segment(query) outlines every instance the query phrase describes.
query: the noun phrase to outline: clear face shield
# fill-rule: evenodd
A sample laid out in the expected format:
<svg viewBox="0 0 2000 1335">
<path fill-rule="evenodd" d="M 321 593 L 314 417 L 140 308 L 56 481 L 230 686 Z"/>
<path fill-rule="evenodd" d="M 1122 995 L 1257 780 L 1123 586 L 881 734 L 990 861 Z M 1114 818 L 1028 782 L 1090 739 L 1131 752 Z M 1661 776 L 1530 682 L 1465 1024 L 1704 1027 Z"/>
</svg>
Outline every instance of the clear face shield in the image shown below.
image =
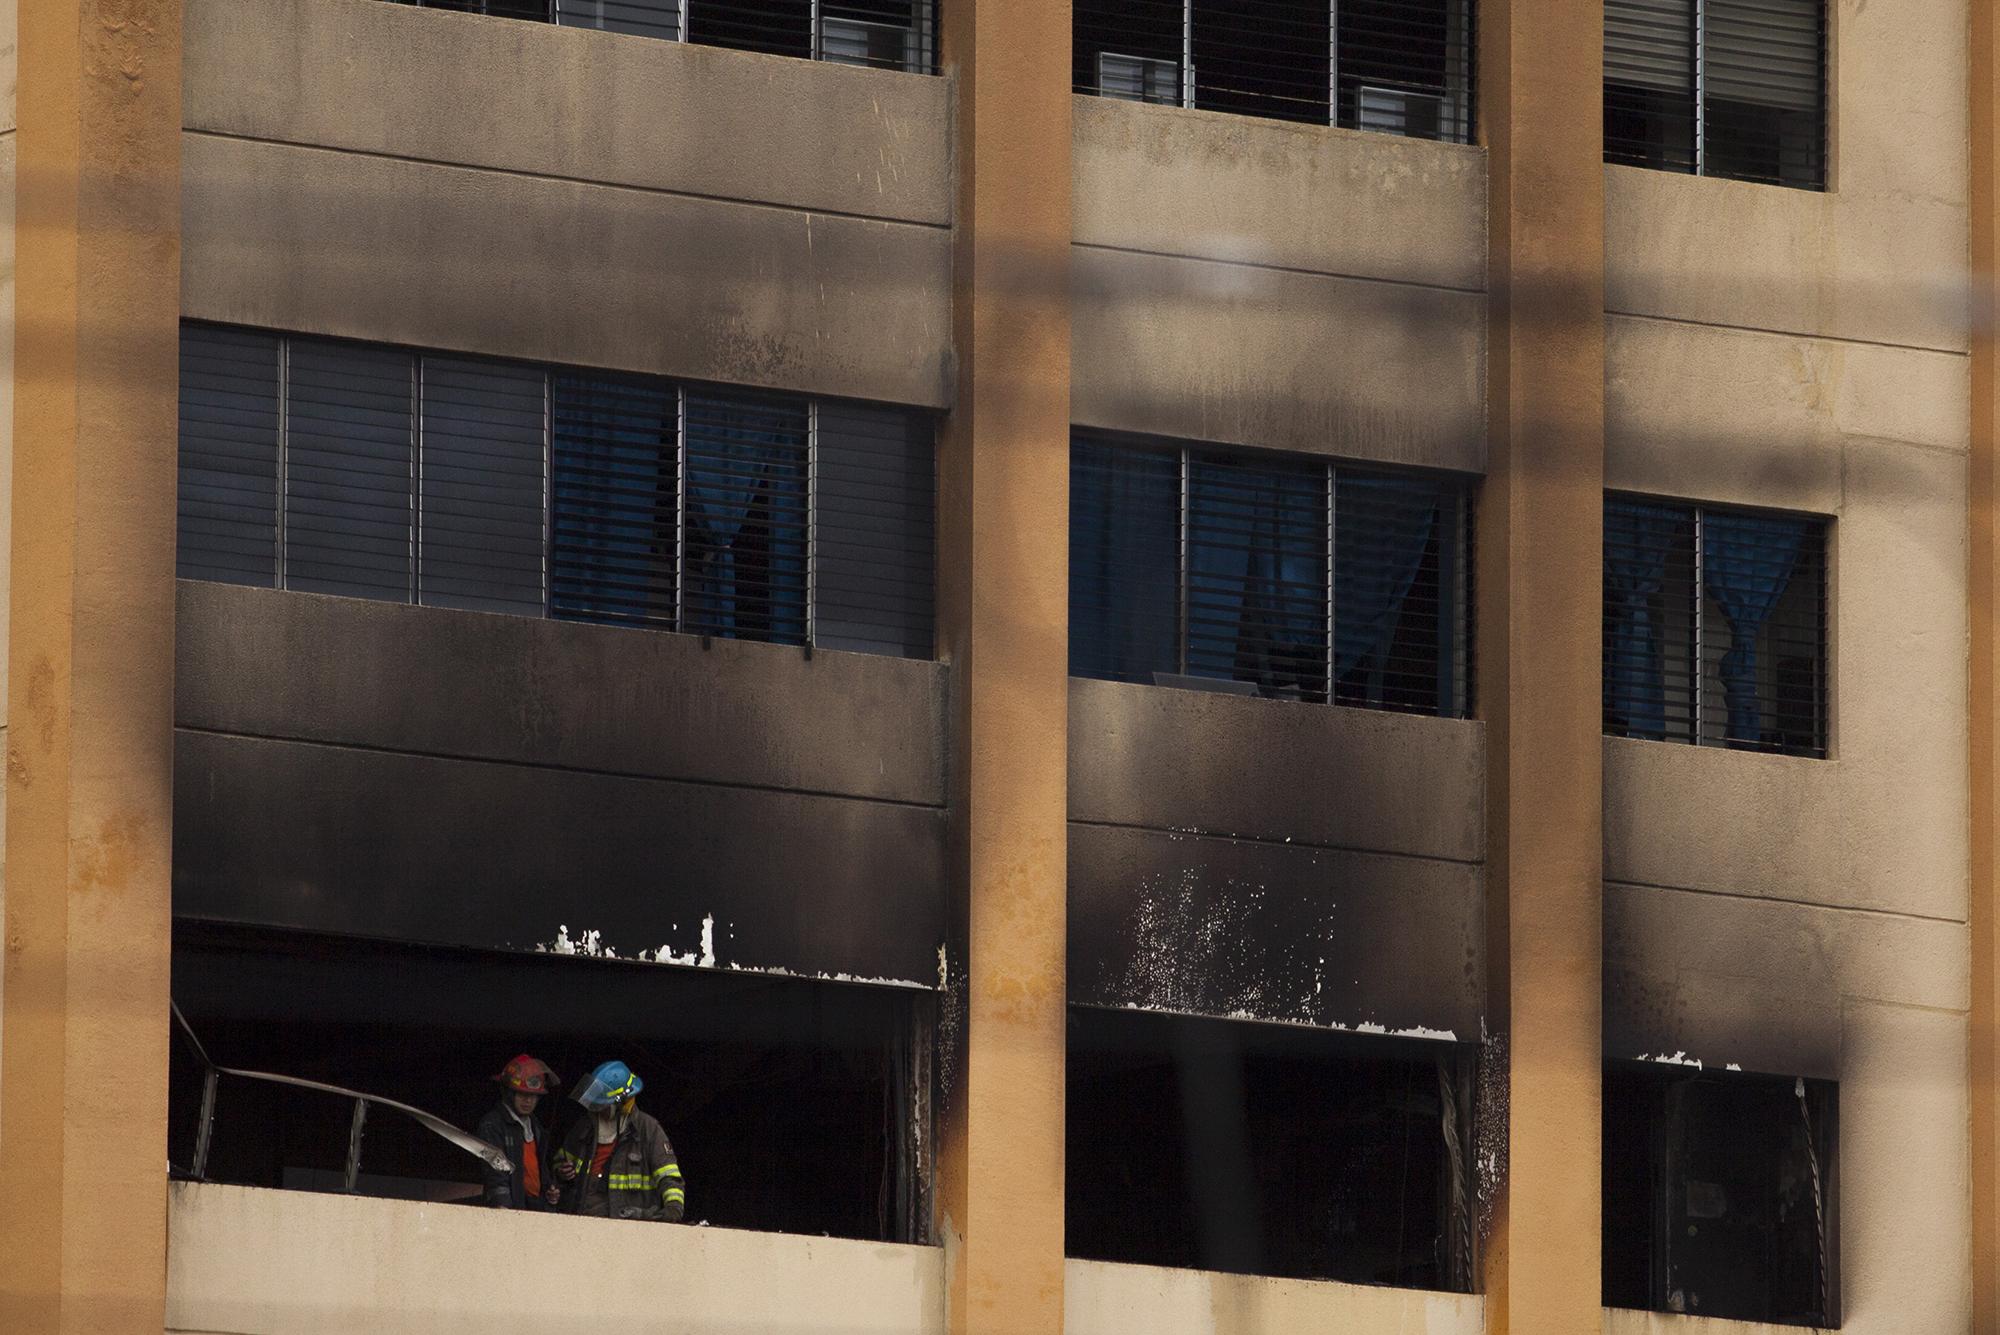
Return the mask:
<svg viewBox="0 0 2000 1335">
<path fill-rule="evenodd" d="M 584 1107 L 594 1112 L 617 1109 L 641 1090 L 642 1082 L 628 1071 L 608 1081 L 602 1072 L 594 1072 L 574 1089 L 571 1096 Z"/>
</svg>

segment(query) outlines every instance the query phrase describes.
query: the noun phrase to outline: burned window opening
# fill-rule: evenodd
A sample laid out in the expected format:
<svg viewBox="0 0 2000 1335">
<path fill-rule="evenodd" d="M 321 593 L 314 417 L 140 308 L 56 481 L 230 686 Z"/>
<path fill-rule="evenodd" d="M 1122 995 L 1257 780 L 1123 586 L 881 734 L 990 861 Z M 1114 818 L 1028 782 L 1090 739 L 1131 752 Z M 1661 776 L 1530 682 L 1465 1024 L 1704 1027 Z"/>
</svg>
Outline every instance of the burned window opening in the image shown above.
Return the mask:
<svg viewBox="0 0 2000 1335">
<path fill-rule="evenodd" d="M 1288 1278 L 1333 1280 L 1468 1292 L 1472 1270 L 1469 1141 L 1472 1058 L 1469 1047 L 1342 1035 L 1316 1029 L 1073 1005 L 1069 1013 L 1066 1204 L 1067 1251 L 1074 1258 Z"/>
<path fill-rule="evenodd" d="M 1837 1087 L 1830 1082 L 1639 1063 L 1612 1063 L 1606 1070 L 1603 1109 L 1603 1294 L 1608 1306 L 1821 1328 L 1840 1324 L 1837 1242 Z"/>
<path fill-rule="evenodd" d="M 178 920 L 174 960 L 174 995 L 214 1063 L 316 1080 L 411 1104 L 470 1131 L 499 1098 L 494 1073 L 523 1049 L 545 1059 L 565 1082 L 549 1103 L 551 1146 L 582 1111 L 567 1093 L 600 1060 L 624 1059 L 646 1080 L 638 1104 L 665 1125 L 687 1177 L 688 1219 L 726 1227 L 918 1243 L 927 1234 L 931 998 L 922 992 L 562 957 L 441 949 Z M 233 1184 L 340 1192 L 347 1187 L 353 1100 L 225 1075 L 216 1085 L 205 1178 Z M 357 1195 L 477 1203 L 480 1163 L 414 1120 L 372 1110 L 362 1127 Z M 203 1119 L 205 1069 L 187 1042 L 176 1041 L 172 1055 L 169 1159 L 183 1173 L 194 1163 Z"/>
</svg>

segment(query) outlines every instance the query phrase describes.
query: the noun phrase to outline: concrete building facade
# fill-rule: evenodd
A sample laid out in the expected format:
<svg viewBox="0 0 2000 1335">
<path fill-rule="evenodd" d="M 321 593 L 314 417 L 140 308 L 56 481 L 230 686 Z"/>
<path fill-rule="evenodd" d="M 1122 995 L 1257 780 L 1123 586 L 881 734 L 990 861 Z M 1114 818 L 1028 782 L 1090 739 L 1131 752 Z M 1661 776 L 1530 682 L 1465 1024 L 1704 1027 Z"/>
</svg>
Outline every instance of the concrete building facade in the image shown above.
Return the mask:
<svg viewBox="0 0 2000 1335">
<path fill-rule="evenodd" d="M 1864 1335 L 2000 1335 L 2000 738 L 1994 309 L 2000 306 L 2000 35 L 1993 0 L 1825 0 L 1821 189 L 1605 162 L 1606 39 L 1639 0 L 1478 1 L 1468 143 L 1079 92 L 1074 49 L 1083 2 L 942 0 L 909 71 L 520 19 L 531 5 L 363 0 L 0 0 L 0 410 L 6 780 L 0 1027 L 0 1330 L 265 1333 L 601 1327 L 942 1332 L 1772 1332 L 1804 1323 L 1704 1317 L 1681 1243 L 1613 1235 L 1607 1193 L 1651 1181 L 1638 1213 L 1722 1232 L 1733 1209 L 1679 1151 L 1634 1166 L 1620 1090 L 1761 1079 L 1790 1115 L 1786 1201 L 1812 1200 L 1820 1323 Z M 934 441 L 923 653 L 832 649 L 814 565 L 800 634 L 692 633 L 683 581 L 671 630 L 440 606 L 422 596 L 370 600 L 307 590 L 187 577 L 187 330 L 241 331 L 296 376 L 302 347 L 394 350 L 422 393 L 448 358 L 535 376 L 545 443 L 570 376 L 677 388 L 681 435 L 701 394 L 782 397 L 811 421 L 810 523 L 828 514 L 823 422 L 866 407 Z M 1444 478 L 1466 498 L 1461 705 L 1395 709 L 1320 697 L 1078 673 L 1075 438 L 1177 452 L 1183 640 L 1201 461 L 1277 458 L 1325 479 L 1322 598 L 1333 600 L 1342 476 Z M 529 1217 L 340 1186 L 348 1105 L 332 1101 L 330 1151 L 256 1122 L 279 1104 L 191 1105 L 170 1000 L 221 1065 L 291 1073 L 435 1109 L 442 1098 L 366 1058 L 435 1024 L 475 1043 L 578 1027 L 656 1055 L 650 1087 L 709 1140 L 714 1229 Z M 1810 516 L 1824 534 L 1818 746 L 1698 745 L 1607 732 L 1607 495 L 1724 514 Z M 1235 1189 L 1286 1174 L 1253 1114 L 1202 1131 L 1215 1071 L 1367 1084 L 1378 1069 L 1414 1084 L 1325 1126 L 1427 1123 L 1435 1245 L 1389 1241 L 1387 1270 L 1229 1251 Z M 1146 1197 L 1109 1141 L 1168 1144 L 1203 1264 L 1103 1251 Z M 837 1150 L 878 1202 L 786 1206 L 786 1176 Z M 213 1136 L 260 1167 L 190 1174 L 184 1147 Z M 824 1114 L 734 1114 L 750 1089 Z M 1701 574 L 1694 575 L 1696 733 L 1704 700 Z M 768 1140 L 820 1122 L 830 1137 L 784 1158 Z M 1320 1164 L 1305 1196 L 1366 1195 Z M 1629 1262 L 1655 1300 L 1609 1305 Z M 1134 1070 L 1169 1071 L 1163 1124 Z M 1128 1125 L 1084 1125 L 1125 1099 Z"/>
</svg>

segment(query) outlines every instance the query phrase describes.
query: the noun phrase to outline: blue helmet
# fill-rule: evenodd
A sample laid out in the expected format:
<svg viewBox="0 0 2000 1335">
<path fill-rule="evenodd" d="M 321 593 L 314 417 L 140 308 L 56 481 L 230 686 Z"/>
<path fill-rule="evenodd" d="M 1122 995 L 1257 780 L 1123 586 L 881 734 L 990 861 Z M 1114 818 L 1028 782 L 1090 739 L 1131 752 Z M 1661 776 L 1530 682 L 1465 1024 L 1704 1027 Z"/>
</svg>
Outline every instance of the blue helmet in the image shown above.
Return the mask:
<svg viewBox="0 0 2000 1335">
<path fill-rule="evenodd" d="M 622 1061 L 612 1061 L 600 1064 L 574 1092 L 573 1097 L 586 1107 L 594 1109 L 616 1107 L 635 1097 L 643 1088 L 643 1081 Z"/>
</svg>

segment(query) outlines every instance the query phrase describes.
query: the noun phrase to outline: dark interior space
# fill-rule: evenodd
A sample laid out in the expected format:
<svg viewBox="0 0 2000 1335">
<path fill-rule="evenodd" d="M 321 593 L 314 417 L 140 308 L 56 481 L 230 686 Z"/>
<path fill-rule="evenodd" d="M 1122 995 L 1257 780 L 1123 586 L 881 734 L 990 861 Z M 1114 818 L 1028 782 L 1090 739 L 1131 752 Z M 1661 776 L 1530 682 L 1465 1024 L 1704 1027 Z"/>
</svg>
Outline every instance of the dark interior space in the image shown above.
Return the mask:
<svg viewBox="0 0 2000 1335">
<path fill-rule="evenodd" d="M 1078 92 L 1177 104 L 1181 97 L 1181 66 L 1184 55 L 1184 13 L 1182 0 L 1076 0 L 1073 15 L 1073 87 Z"/>
<path fill-rule="evenodd" d="M 1204 109 L 1325 125 L 1329 123 L 1331 72 L 1331 16 L 1326 0 L 1195 0 L 1192 30 L 1195 105 Z"/>
<path fill-rule="evenodd" d="M 1462 141 L 1469 138 L 1467 77 L 1470 64 L 1470 24 L 1461 0 L 1343 0 L 1336 6 L 1340 76 L 1339 124 L 1424 138 Z"/>
<path fill-rule="evenodd" d="M 1075 1006 L 1070 1010 L 1067 1085 L 1067 1251 L 1076 1258 L 1272 1276 L 1462 1291 L 1469 1273 L 1467 1233 L 1470 1056 L 1463 1048 L 1274 1025 Z"/>
<path fill-rule="evenodd" d="M 559 1133 L 582 1109 L 565 1095 L 597 1062 L 623 1059 L 646 1081 L 639 1106 L 662 1120 L 687 1177 L 689 1220 L 730 1227 L 889 1241 L 920 1241 L 916 1119 L 929 1101 L 913 1097 L 928 1071 L 917 1046 L 928 1031 L 929 998 L 918 992 L 573 957 L 454 951 L 180 921 L 176 923 L 173 994 L 213 1064 L 322 1081 L 408 1103 L 470 1131 L 499 1096 L 493 1076 L 518 1051 L 543 1058 L 565 1083 L 546 1105 Z M 354 1103 L 346 1098 L 226 1076 L 219 1078 L 207 1179 L 256 1186 L 341 1190 Z M 359 1193 L 426 1199 L 461 1199 L 480 1178 L 477 1160 L 405 1116 L 376 1106 L 365 1120 Z M 192 1162 L 203 1082 L 201 1062 L 178 1034 L 173 1047 L 169 1160 L 183 1174 Z"/>
<path fill-rule="evenodd" d="M 1608 1306 L 1810 1327 L 1838 1326 L 1836 1195 L 1837 1098 L 1829 1082 L 1622 1062 L 1606 1069 L 1603 1109 L 1603 1294 Z"/>
<path fill-rule="evenodd" d="M 695 2 L 687 6 L 686 17 L 690 39 L 699 44 L 805 58 L 812 56 L 812 0 L 746 0 L 725 4 Z"/>
</svg>

